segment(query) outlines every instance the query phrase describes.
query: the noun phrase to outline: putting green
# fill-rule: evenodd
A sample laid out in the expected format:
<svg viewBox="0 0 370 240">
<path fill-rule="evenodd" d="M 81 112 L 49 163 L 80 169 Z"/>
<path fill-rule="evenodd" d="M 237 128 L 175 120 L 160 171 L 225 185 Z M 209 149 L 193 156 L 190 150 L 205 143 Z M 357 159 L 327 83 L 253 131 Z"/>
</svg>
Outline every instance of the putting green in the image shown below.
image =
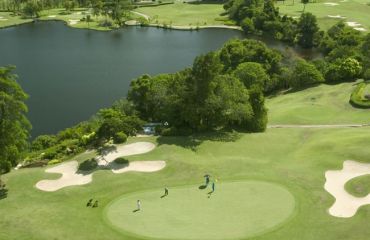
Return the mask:
<svg viewBox="0 0 370 240">
<path fill-rule="evenodd" d="M 124 233 L 145 238 L 166 239 L 239 239 L 254 236 L 274 229 L 287 220 L 293 214 L 295 207 L 295 200 L 291 193 L 280 185 L 258 181 L 247 181 L 243 182 L 236 182 L 218 183 L 214 194 L 209 194 L 210 188 L 201 190 L 196 186 L 188 186 L 169 189 L 169 195 L 162 198 L 163 189 L 141 192 L 125 195 L 109 204 L 105 210 L 105 217 L 110 225 Z M 138 198 L 141 202 L 141 211 L 134 212 Z"/>
</svg>

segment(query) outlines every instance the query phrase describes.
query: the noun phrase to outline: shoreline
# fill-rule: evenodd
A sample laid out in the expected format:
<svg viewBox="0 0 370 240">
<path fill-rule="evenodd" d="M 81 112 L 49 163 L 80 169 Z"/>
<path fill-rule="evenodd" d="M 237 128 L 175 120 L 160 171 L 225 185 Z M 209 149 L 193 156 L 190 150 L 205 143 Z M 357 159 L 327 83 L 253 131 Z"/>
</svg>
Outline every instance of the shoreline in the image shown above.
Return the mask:
<svg viewBox="0 0 370 240">
<path fill-rule="evenodd" d="M 149 24 L 143 25 L 138 22 L 135 20 L 131 20 L 126 22 L 124 26 L 122 27 L 121 28 L 133 26 L 149 27 L 164 28 L 162 29 L 172 30 L 193 31 L 195 31 L 203 29 L 228 29 L 242 31 L 242 27 L 235 25 L 213 25 L 191 26 L 179 25 L 167 26 L 159 24 Z M 29 24 L 34 23 L 40 21 L 61 21 L 67 26 L 71 28 L 78 29 L 82 29 L 98 31 L 103 31 L 101 32 L 110 31 L 114 31 L 120 29 L 120 28 L 114 28 L 100 29 L 84 27 L 78 27 L 68 24 L 68 21 L 66 21 L 62 19 L 34 19 L 29 21 L 20 23 L 2 26 L 0 26 L 0 30 L 3 29 L 20 26 L 25 24 Z M 131 21 L 133 23 L 127 23 Z"/>
</svg>

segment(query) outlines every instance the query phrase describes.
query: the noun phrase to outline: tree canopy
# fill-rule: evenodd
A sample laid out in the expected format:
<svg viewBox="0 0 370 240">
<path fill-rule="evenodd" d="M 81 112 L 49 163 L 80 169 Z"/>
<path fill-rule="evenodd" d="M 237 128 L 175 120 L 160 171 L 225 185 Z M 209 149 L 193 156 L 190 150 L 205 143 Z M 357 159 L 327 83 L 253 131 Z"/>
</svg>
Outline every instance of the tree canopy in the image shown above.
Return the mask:
<svg viewBox="0 0 370 240">
<path fill-rule="evenodd" d="M 28 97 L 16 80 L 17 76 L 13 73 L 14 67 L 0 67 L 0 172 L 5 172 L 9 171 L 11 167 L 16 165 L 19 159 L 21 154 L 28 146 L 29 130 L 31 129 L 31 125 L 26 116 L 28 110 L 25 101 Z"/>
</svg>

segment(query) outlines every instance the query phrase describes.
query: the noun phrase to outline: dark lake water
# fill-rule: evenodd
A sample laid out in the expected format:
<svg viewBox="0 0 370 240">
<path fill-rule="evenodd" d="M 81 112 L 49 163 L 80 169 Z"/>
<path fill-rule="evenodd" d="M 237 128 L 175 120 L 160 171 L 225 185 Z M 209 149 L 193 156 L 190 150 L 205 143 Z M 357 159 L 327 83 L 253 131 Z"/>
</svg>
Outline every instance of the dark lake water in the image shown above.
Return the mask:
<svg viewBox="0 0 370 240">
<path fill-rule="evenodd" d="M 239 31 L 224 29 L 206 29 L 198 31 L 181 31 L 152 28 L 130 27 L 110 32 L 100 32 L 69 28 L 61 22 L 39 22 L 0 30 L 0 66 L 11 64 L 17 66 L 16 72 L 19 77 L 19 82 L 30 97 L 27 103 L 29 110 L 28 116 L 33 126 L 32 135 L 34 137 L 40 134 L 56 133 L 57 131 L 87 119 L 101 108 L 109 106 L 116 100 L 126 96 L 130 81 L 144 73 L 153 74 L 175 72 L 191 65 L 196 56 L 221 47 L 223 43 L 232 38 L 242 38 L 243 34 Z"/>
</svg>

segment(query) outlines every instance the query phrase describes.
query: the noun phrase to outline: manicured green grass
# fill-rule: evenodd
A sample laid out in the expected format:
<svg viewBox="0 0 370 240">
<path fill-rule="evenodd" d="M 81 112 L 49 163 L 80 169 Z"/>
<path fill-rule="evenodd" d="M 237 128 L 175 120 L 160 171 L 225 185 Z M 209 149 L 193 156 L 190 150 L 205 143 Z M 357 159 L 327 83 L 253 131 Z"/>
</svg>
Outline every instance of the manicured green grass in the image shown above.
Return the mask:
<svg viewBox="0 0 370 240">
<path fill-rule="evenodd" d="M 343 239 L 349 240 L 368 239 L 370 232 L 368 225 L 370 214 L 370 205 L 361 207 L 354 217 L 347 219 L 330 216 L 327 211 L 334 202 L 334 198 L 324 190 L 325 171 L 342 169 L 343 161 L 348 159 L 370 163 L 370 127 L 358 128 L 318 129 L 269 129 L 264 133 L 247 134 L 241 133 L 231 138 L 225 136 L 212 134 L 190 137 L 130 138 L 128 142 L 139 141 L 149 141 L 157 143 L 158 148 L 146 154 L 126 157 L 129 161 L 148 160 L 164 160 L 168 164 L 162 171 L 151 173 L 141 173 L 133 172 L 122 174 L 115 174 L 107 170 L 100 170 L 94 173 L 93 180 L 90 184 L 65 188 L 55 192 L 43 192 L 33 187 L 40 179 L 57 178 L 59 174 L 48 174 L 44 172 L 45 168 L 21 169 L 2 176 L 6 183 L 9 191 L 7 197 L 0 199 L 0 239 L 21 239 L 34 240 L 65 239 L 78 240 L 86 239 L 135 240 L 139 238 L 116 229 L 105 218 L 106 210 L 110 210 L 109 204 L 122 197 L 141 192 L 148 197 L 155 190 L 161 191 L 165 185 L 170 188 L 170 194 L 181 194 L 181 190 L 171 190 L 180 186 L 198 186 L 204 182 L 203 174 L 208 173 L 218 178 L 220 185 L 216 191 L 220 191 L 221 183 L 236 181 L 262 181 L 282 186 L 294 196 L 296 207 L 295 215 L 272 231 L 265 232 L 261 235 L 252 239 L 264 240 L 291 239 L 309 240 L 316 239 L 334 240 Z M 297 123 L 297 111 L 302 108 L 299 113 L 304 115 L 304 123 L 313 124 L 328 120 L 332 123 L 346 121 L 351 123 L 362 122 L 370 113 L 366 110 L 352 108 L 347 106 L 353 82 L 332 86 L 325 85 L 288 95 L 276 97 L 267 102 L 271 112 L 270 119 L 282 124 L 284 119 L 291 123 Z M 91 198 L 99 200 L 100 206 L 96 208 L 86 208 L 86 202 Z M 78 160 L 82 161 L 92 157 L 93 153 L 79 155 Z M 129 209 L 135 208 L 135 202 L 130 202 Z M 142 208 L 146 211 L 146 201 L 142 201 Z M 208 200 L 216 200 L 218 192 Z M 229 222 L 229 218 L 225 217 L 219 220 Z M 174 203 L 170 203 L 171 207 L 168 211 L 174 208 Z M 318 112 L 316 105 L 321 106 Z M 312 103 L 312 97 L 317 100 Z M 143 228 L 142 235 L 146 235 Z"/>
<path fill-rule="evenodd" d="M 0 28 L 6 27 L 9 26 L 17 25 L 26 23 L 31 22 L 32 22 L 32 19 L 24 19 L 19 16 L 17 16 L 9 12 L 0 12 Z"/>
<path fill-rule="evenodd" d="M 159 189 L 131 194 L 123 196 L 108 206 L 106 213 L 108 222 L 118 229 L 131 234 L 152 238 L 163 239 L 210 239 L 214 240 L 246 238 L 272 230 L 287 220 L 293 214 L 295 205 L 294 197 L 284 188 L 278 185 L 259 181 L 247 181 L 243 182 L 229 182 L 217 183 L 215 192 L 211 193 L 211 188 L 199 189 L 197 185 L 174 188 L 171 188 L 168 196 L 163 195 L 163 189 Z M 137 211 L 136 202 L 139 198 L 141 202 L 141 210 Z"/>
<path fill-rule="evenodd" d="M 76 28 L 93 29 L 93 30 L 108 31 L 114 28 L 100 26 L 100 22 L 105 20 L 106 18 L 101 15 L 97 16 L 93 16 L 90 10 L 85 8 L 79 8 L 75 9 L 69 13 L 65 13 L 65 9 L 61 8 L 59 9 L 55 9 L 45 10 L 41 12 L 39 20 L 47 21 L 57 20 L 64 21 L 68 26 Z M 0 12 L 0 25 L 0 27 L 6 27 L 34 21 L 31 19 L 25 19 L 15 15 L 9 12 Z M 86 17 L 87 15 L 91 15 L 91 22 L 87 23 L 86 21 L 82 21 L 82 18 Z M 140 18 L 136 15 L 132 13 L 131 18 L 134 19 Z M 111 21 L 110 17 L 107 19 Z M 7 19 L 5 20 L 1 20 L 2 19 Z"/>
<path fill-rule="evenodd" d="M 347 182 L 345 186 L 345 189 L 351 194 L 357 197 L 366 197 L 369 193 L 370 195 L 370 175 L 365 175 L 353 179 Z"/>
<path fill-rule="evenodd" d="M 370 123 L 370 113 L 366 110 L 354 108 L 349 102 L 351 94 L 359 82 L 345 83 L 334 85 L 322 85 L 305 90 L 286 94 L 282 96 L 274 97 L 267 100 L 267 106 L 269 110 L 269 124 L 346 124 L 350 123 L 363 124 Z"/>
<path fill-rule="evenodd" d="M 128 157 L 129 161 L 140 160 L 153 160 L 164 159 L 168 164 L 164 170 L 154 173 L 141 173 L 113 174 L 109 171 L 102 170 L 95 173 L 91 184 L 67 188 L 51 193 L 43 192 L 35 188 L 34 184 L 41 179 L 58 176 L 44 173 L 44 168 L 24 169 L 2 176 L 9 188 L 8 197 L 0 201 L 0 211 L 3 215 L 0 219 L 0 239 L 95 239 L 98 235 L 105 239 L 139 239 L 130 235 L 117 231 L 104 221 L 104 208 L 113 200 L 125 194 L 153 189 L 162 189 L 165 185 L 170 188 L 183 185 L 202 184 L 204 172 L 218 177 L 220 182 L 247 180 L 260 180 L 281 185 L 288 189 L 296 199 L 297 213 L 292 219 L 273 231 L 265 234 L 258 238 L 262 240 L 283 239 L 313 239 L 339 239 L 344 235 L 349 239 L 366 239 L 370 233 L 370 229 L 365 227 L 370 215 L 370 206 L 362 207 L 352 219 L 340 219 L 328 215 L 327 210 L 334 202 L 333 197 L 324 190 L 324 171 L 331 169 L 341 169 L 344 160 L 349 159 L 366 162 L 370 162 L 370 150 L 367 145 L 370 140 L 370 127 L 360 129 L 269 129 L 266 133 L 254 134 L 241 134 L 239 139 L 234 142 L 226 142 L 211 140 L 211 136 L 205 136 L 199 141 L 184 137 L 161 138 L 157 139 L 159 147 L 148 154 Z M 89 198 L 99 199 L 100 207 L 93 209 L 84 206 Z M 135 207 L 135 203 L 130 204 L 130 208 Z"/>
<path fill-rule="evenodd" d="M 370 1 L 366 0 L 330 0 L 322 1 L 324 0 L 319 0 L 314 3 L 310 3 L 306 5 L 305 12 L 310 12 L 314 14 L 318 19 L 319 24 L 323 29 L 327 29 L 340 20 L 341 19 L 332 18 L 327 15 L 335 16 L 339 15 L 345 17 L 344 21 L 355 22 L 362 24 L 362 26 L 358 26 L 365 28 L 368 32 L 370 29 L 370 19 L 369 15 L 370 9 Z M 289 0 L 284 2 L 281 1 L 277 2 L 281 14 L 286 14 L 290 16 L 297 17 L 301 15 L 303 9 L 303 5 L 300 1 L 294 0 L 294 6 L 293 4 L 293 0 Z M 339 4 L 335 6 L 325 5 L 324 2 L 329 3 L 334 3 Z"/>
<path fill-rule="evenodd" d="M 184 3 L 176 1 L 174 4 L 165 5 L 153 7 L 147 7 L 139 8 L 134 10 L 150 17 L 151 23 L 158 24 L 164 24 L 176 26 L 198 26 L 209 25 L 223 25 L 227 19 L 227 17 L 219 15 L 224 12 L 222 4 L 194 4 Z"/>
</svg>

